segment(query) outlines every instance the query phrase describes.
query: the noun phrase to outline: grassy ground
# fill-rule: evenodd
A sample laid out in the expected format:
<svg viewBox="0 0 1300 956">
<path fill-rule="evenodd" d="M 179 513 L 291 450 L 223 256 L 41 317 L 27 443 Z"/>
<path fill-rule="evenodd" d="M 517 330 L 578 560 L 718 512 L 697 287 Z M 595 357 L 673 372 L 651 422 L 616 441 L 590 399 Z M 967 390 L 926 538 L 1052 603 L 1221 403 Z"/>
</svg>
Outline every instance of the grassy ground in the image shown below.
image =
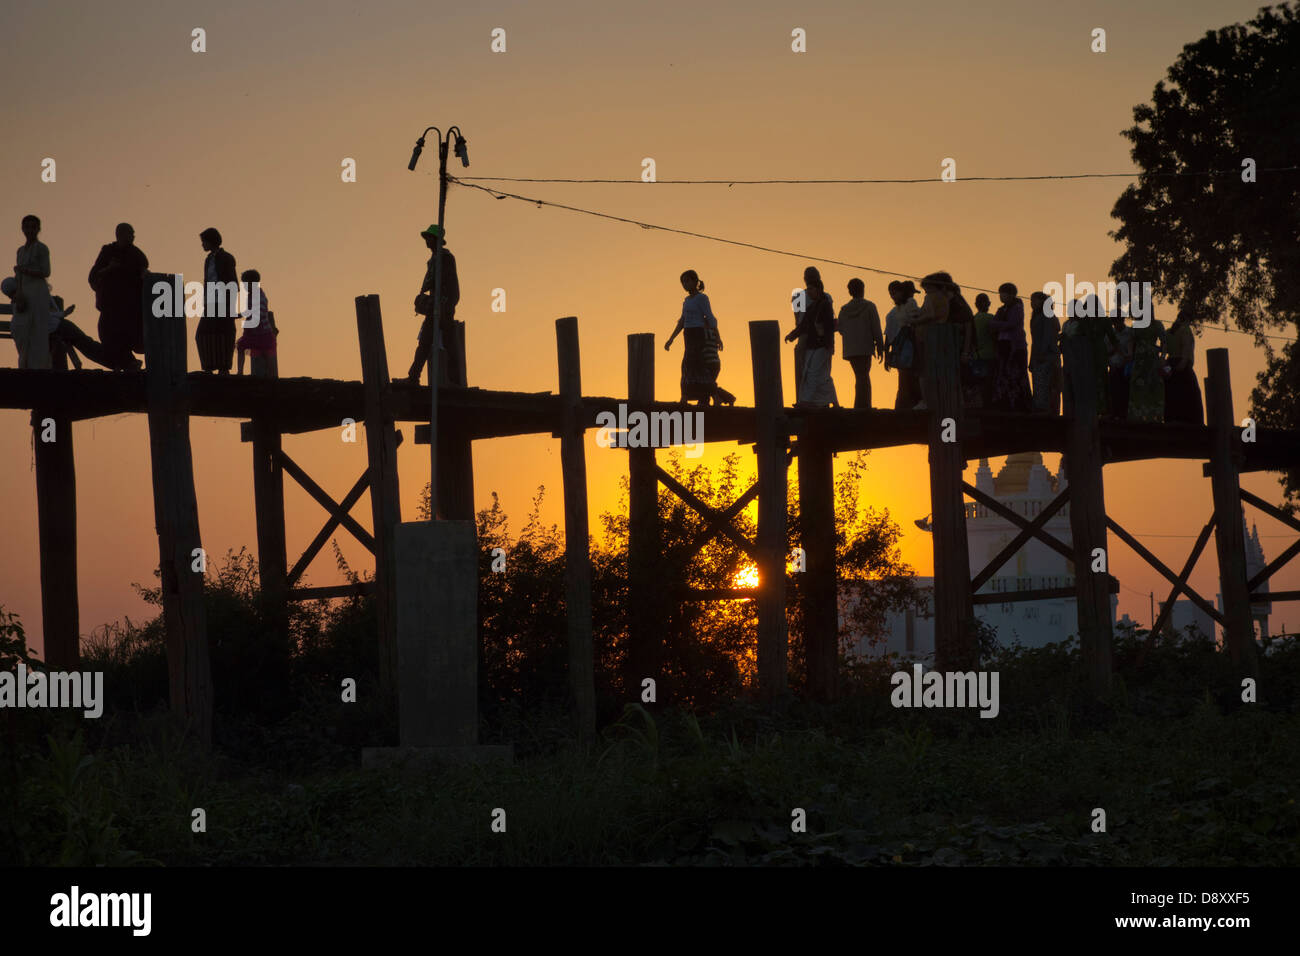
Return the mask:
<svg viewBox="0 0 1300 956">
<path fill-rule="evenodd" d="M 740 702 L 706 716 L 669 709 L 653 714 L 634 705 L 585 752 L 568 738 L 563 713 L 499 712 L 488 737 L 517 744 L 512 766 L 462 766 L 424 772 L 360 770 L 359 749 L 373 733 L 372 715 L 322 694 L 270 728 L 224 720 L 215 754 L 201 757 L 176 736 L 164 715 L 118 715 L 96 729 L 97 741 L 85 742 L 66 716 L 50 716 L 43 741 L 16 744 L 1 789 L 0 862 L 198 865 L 255 864 L 865 864 L 1294 865 L 1300 862 L 1300 709 L 1296 705 L 1300 656 L 1292 647 L 1265 660 L 1260 704 L 1240 704 L 1220 655 L 1201 643 L 1164 649 L 1141 673 L 1121 645 L 1116 694 L 1104 703 L 1091 702 L 1075 681 L 1077 655 L 1065 649 L 1000 654 L 1002 714 L 984 721 L 973 712 L 893 710 L 885 688 L 867 686 L 830 708 L 793 703 L 772 710 Z M 206 833 L 192 832 L 193 809 L 206 811 Z M 505 810 L 505 833 L 491 830 L 494 809 Z M 1105 810 L 1105 832 L 1093 832 L 1094 809 Z M 796 809 L 806 814 L 806 832 L 791 831 Z"/>
</svg>

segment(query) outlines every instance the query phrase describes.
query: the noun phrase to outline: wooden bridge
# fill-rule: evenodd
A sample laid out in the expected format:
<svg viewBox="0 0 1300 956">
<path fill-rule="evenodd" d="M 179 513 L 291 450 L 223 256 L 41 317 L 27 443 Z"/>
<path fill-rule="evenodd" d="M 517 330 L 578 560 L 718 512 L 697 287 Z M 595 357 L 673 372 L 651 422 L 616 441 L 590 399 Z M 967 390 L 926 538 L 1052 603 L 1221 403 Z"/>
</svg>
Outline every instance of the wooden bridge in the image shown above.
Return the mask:
<svg viewBox="0 0 1300 956">
<path fill-rule="evenodd" d="M 1171 591 L 1152 639 L 1181 593 L 1222 626 L 1230 656 L 1243 677 L 1256 673 L 1251 602 L 1300 600 L 1300 591 L 1257 593 L 1266 580 L 1300 551 L 1300 539 L 1248 580 L 1241 502 L 1250 503 L 1300 532 L 1300 522 L 1239 486 L 1240 473 L 1300 465 L 1300 433 L 1258 428 L 1247 442 L 1234 414 L 1226 349 L 1207 352 L 1207 426 L 1116 423 L 1098 420 L 1096 386 L 1082 342 L 1065 340 L 1065 366 L 1073 391 L 1072 414 L 1055 416 L 963 408 L 959 390 L 956 330 L 946 325 L 926 328 L 926 411 L 786 408 L 780 375 L 781 331 L 776 320 L 749 323 L 755 407 L 703 407 L 703 441 L 754 445 L 758 480 L 727 509 L 712 510 L 657 466 L 655 448 L 629 448 L 629 678 L 656 674 L 662 650 L 657 501 L 661 482 L 707 521 L 694 550 L 716 535 L 726 536 L 755 560 L 760 582 L 756 588 L 694 595 L 696 599 L 748 597 L 757 601 L 758 689 L 769 700 L 786 692 L 787 467 L 797 460 L 808 607 L 804 632 L 809 694 L 827 699 L 835 693 L 838 627 L 832 458 L 835 452 L 916 444 L 928 445 L 933 524 L 936 667 L 946 670 L 978 667 L 973 608 L 976 603 L 1076 598 L 1080 639 L 1091 685 L 1101 693 L 1110 685 L 1113 577 L 1093 568 L 1110 531 L 1170 581 Z M 400 423 L 415 423 L 415 441 L 428 443 L 433 395 L 428 387 L 393 383 L 389 378 L 378 295 L 356 298 L 361 380 L 249 378 L 186 372 L 187 325 L 146 312 L 146 368 L 141 372 L 0 369 L 0 407 L 32 410 L 38 495 L 42 602 L 47 663 L 53 669 L 75 669 L 79 658 L 73 422 L 125 413 L 148 415 L 172 708 L 210 740 L 212 701 L 202 575 L 193 569 L 201 543 L 189 437 L 189 416 L 240 418 L 242 440 L 251 444 L 262 598 L 275 610 L 292 600 L 346 596 L 356 587 L 298 587 L 303 571 L 339 526 L 347 529 L 375 555 L 374 581 L 361 586 L 377 600 L 382 694 L 391 697 L 397 689 L 395 532 L 400 518 L 396 462 Z M 528 393 L 444 386 L 438 388 L 437 517 L 474 520 L 472 446 L 474 440 L 546 433 L 561 441 L 566 541 L 566 586 L 570 675 L 580 728 L 589 735 L 595 723 L 585 442 L 601 411 L 681 412 L 684 406 L 654 400 L 654 335 L 628 335 L 628 397 L 583 396 L 576 317 L 557 319 L 558 392 Z M 1165 458 L 1202 460 L 1211 485 L 1211 513 L 1180 572 L 1170 569 L 1105 513 L 1103 467 L 1110 463 Z M 1030 451 L 1062 452 L 1069 484 L 1031 521 L 962 480 L 967 460 Z M 366 429 L 368 467 L 342 499 L 333 498 L 282 450 L 280 436 L 341 427 L 348 419 Z M 1032 537 L 1065 556 L 1077 569 L 1073 587 L 981 594 L 976 592 Z M 1008 520 L 1020 532 L 983 570 L 970 568 L 965 525 L 966 495 Z M 286 473 L 323 507 L 329 518 L 292 566 L 287 561 L 283 490 Z M 1222 612 L 1186 584 L 1212 533 L 1216 544 Z M 755 498 L 759 509 L 756 540 L 748 541 L 730 522 Z M 1072 542 L 1066 545 L 1043 529 L 1068 502 Z M 371 500 L 371 532 L 350 515 L 367 489 Z M 150 274 L 145 289 L 171 276 Z M 52 423 L 54 440 L 41 440 Z"/>
</svg>

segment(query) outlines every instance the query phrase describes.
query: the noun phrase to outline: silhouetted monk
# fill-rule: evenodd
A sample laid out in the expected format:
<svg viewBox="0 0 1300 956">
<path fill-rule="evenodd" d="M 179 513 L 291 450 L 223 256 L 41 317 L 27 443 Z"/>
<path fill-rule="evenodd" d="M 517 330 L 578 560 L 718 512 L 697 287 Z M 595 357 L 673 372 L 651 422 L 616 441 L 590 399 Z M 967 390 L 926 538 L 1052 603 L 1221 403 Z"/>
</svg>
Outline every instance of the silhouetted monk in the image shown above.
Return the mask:
<svg viewBox="0 0 1300 956">
<path fill-rule="evenodd" d="M 431 253 L 416 304 L 416 311 L 425 317 L 420 330 L 416 352 L 406 380 L 417 385 L 425 362 L 429 363 L 431 385 L 437 376 L 438 361 L 435 349 L 445 350 L 447 375 L 450 383 L 464 385 L 460 371 L 463 364 L 454 329 L 454 313 L 459 300 L 459 285 L 455 258 L 446 247 L 446 241 L 441 228 L 434 223 L 420 233 Z M 433 301 L 438 250 L 440 245 L 442 262 L 439 317 L 439 328 L 435 329 L 433 322 L 434 310 Z"/>
<path fill-rule="evenodd" d="M 202 371 L 229 374 L 234 356 L 236 338 L 235 325 L 238 312 L 238 278 L 235 257 L 222 248 L 222 236 L 216 228 L 207 228 L 200 235 L 202 246 L 207 253 L 204 270 L 204 314 L 197 327 L 195 339 L 199 354 Z"/>
<path fill-rule="evenodd" d="M 148 263 L 147 257 L 134 243 L 135 233 L 130 223 L 119 223 L 116 228 L 116 241 L 103 246 L 88 276 L 88 282 L 96 294 L 96 306 L 100 312 L 98 327 L 99 338 L 110 361 L 109 368 L 140 368 L 132 352 L 144 354 L 142 286 Z"/>
</svg>

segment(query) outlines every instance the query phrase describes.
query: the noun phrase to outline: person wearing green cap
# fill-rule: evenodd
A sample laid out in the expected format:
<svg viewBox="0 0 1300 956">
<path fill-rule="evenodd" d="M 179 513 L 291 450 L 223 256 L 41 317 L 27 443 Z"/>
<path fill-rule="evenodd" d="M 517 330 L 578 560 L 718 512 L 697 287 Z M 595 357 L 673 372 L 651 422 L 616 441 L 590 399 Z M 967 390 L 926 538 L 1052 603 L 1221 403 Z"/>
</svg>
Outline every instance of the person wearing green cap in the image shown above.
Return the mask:
<svg viewBox="0 0 1300 956">
<path fill-rule="evenodd" d="M 419 334 L 416 352 L 406 380 L 413 384 L 418 384 L 425 363 L 429 362 L 431 383 L 435 376 L 437 367 L 434 346 L 446 350 L 448 376 L 454 384 L 465 385 L 459 372 L 463 365 L 457 345 L 457 338 L 453 333 L 455 308 L 459 300 L 459 285 L 455 258 L 446 247 L 445 235 L 439 225 L 433 224 L 420 233 L 431 253 L 415 308 L 424 318 Z M 442 268 L 439 319 L 440 329 L 433 328 L 433 299 L 439 243 L 442 247 Z"/>
</svg>

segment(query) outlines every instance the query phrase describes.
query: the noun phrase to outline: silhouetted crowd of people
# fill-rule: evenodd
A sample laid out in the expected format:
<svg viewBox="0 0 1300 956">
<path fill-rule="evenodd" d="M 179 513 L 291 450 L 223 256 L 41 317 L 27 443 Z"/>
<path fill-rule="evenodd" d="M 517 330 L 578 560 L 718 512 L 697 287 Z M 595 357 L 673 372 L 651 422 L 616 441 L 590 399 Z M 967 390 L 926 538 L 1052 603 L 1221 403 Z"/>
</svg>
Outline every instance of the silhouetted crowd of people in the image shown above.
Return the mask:
<svg viewBox="0 0 1300 956">
<path fill-rule="evenodd" d="M 960 352 L 956 384 L 965 406 L 1058 415 L 1072 406 L 1072 387 L 1062 365 L 1062 342 L 1081 337 L 1091 358 L 1100 415 L 1113 421 L 1205 423 L 1199 383 L 1194 372 L 1195 339 L 1189 310 L 1183 309 L 1168 330 L 1154 315 L 1153 303 L 1145 302 L 1140 320 L 1129 320 L 1094 294 L 1066 304 L 1062 325 L 1054 302 L 1042 291 L 1031 294 L 1028 320 L 1016 285 L 1004 282 L 997 290 L 999 305 L 992 313 L 990 296 L 981 292 L 971 306 L 948 272 L 934 272 L 921 279 L 919 291 L 911 280 L 889 282 L 888 291 L 892 305 L 882 324 L 876 305 L 864 297 L 865 285 L 858 277 L 848 281 L 849 299 L 834 318 L 832 301 L 815 266 L 804 271 L 804 287 L 793 295 L 795 326 L 785 338 L 794 345 L 796 408 L 839 407 L 831 370 L 836 330 L 841 335 L 843 354 L 854 374 L 854 408 L 872 408 L 869 374 L 873 357 L 883 361 L 885 370 L 898 372 L 895 410 L 926 409 L 922 326 L 943 323 L 957 326 Z"/>
<path fill-rule="evenodd" d="M 52 293 L 50 249 L 38 239 L 42 222 L 34 215 L 27 215 L 20 224 L 26 242 L 17 250 L 13 276 L 4 280 L 2 292 L 11 302 L 4 310 L 12 314 L 10 333 L 18 352 L 19 369 L 66 368 L 69 362 L 80 369 L 79 354 L 111 370 L 139 371 L 144 350 L 145 280 L 149 259 L 135 243 L 135 231 L 129 223 L 118 223 L 114 241 L 103 245 L 87 277 L 99 315 L 96 340 L 66 318 L 76 309 Z M 249 269 L 237 277 L 235 258 L 223 248 L 219 230 L 208 227 L 199 236 L 205 253 L 203 311 L 195 336 L 202 371 L 228 375 L 237 349 L 239 353 L 238 373 L 243 374 L 246 354 L 252 356 L 253 375 L 277 375 L 276 340 L 278 333 L 258 271 Z M 239 310 L 240 281 L 248 299 L 248 308 Z M 242 319 L 243 335 L 236 341 L 236 319 Z"/>
<path fill-rule="evenodd" d="M 920 290 L 911 280 L 888 283 L 891 306 L 883 321 L 859 277 L 847 282 L 848 299 L 837 314 L 817 267 L 809 266 L 791 300 L 795 322 L 785 341 L 794 343 L 796 408 L 840 407 L 831 369 L 837 331 L 854 376 L 853 408 L 872 407 L 870 372 L 873 358 L 898 375 L 895 410 L 926 409 L 923 326 L 944 323 L 958 327 L 960 355 L 954 382 L 966 406 L 1057 415 L 1071 407 L 1073 390 L 1062 366 L 1062 343 L 1073 338 L 1086 342 L 1100 415 L 1116 421 L 1204 423 L 1204 410 L 1194 367 L 1195 339 L 1187 309 L 1166 329 L 1147 300 L 1140 311 L 1143 321 L 1131 321 L 1093 295 L 1065 304 L 1063 325 L 1054 302 L 1042 291 L 1031 294 L 1028 318 L 1016 285 L 1005 282 L 997 289 L 998 309 L 982 291 L 971 306 L 948 272 L 933 272 L 920 280 Z M 150 263 L 128 222 L 117 225 L 114 241 L 103 245 L 87 277 L 100 315 L 96 341 L 68 319 L 74 308 L 50 292 L 51 252 L 39 239 L 41 220 L 30 214 L 21 221 L 25 243 L 17 250 L 14 275 L 3 281 L 20 368 L 80 367 L 79 353 L 112 370 L 139 370 L 144 349 L 144 281 Z M 277 327 L 257 270 L 238 271 L 218 229 L 206 228 L 198 235 L 205 254 L 203 310 L 194 335 L 202 372 L 228 375 L 237 351 L 239 375 L 250 355 L 253 375 L 277 376 Z M 441 227 L 433 224 L 419 234 L 430 253 L 414 310 L 423 317 L 412 365 L 403 381 L 417 384 L 426 365 L 450 384 L 465 385 L 463 334 L 454 314 L 461 295 L 456 264 Z M 684 340 L 680 382 L 681 403 L 733 405 L 736 397 L 718 384 L 723 340 L 702 280 L 693 269 L 679 276 L 685 296 L 679 318 L 664 347 L 670 350 L 679 334 Z M 241 311 L 238 304 L 241 282 L 248 305 Z M 237 339 L 236 318 L 244 319 Z"/>
</svg>

